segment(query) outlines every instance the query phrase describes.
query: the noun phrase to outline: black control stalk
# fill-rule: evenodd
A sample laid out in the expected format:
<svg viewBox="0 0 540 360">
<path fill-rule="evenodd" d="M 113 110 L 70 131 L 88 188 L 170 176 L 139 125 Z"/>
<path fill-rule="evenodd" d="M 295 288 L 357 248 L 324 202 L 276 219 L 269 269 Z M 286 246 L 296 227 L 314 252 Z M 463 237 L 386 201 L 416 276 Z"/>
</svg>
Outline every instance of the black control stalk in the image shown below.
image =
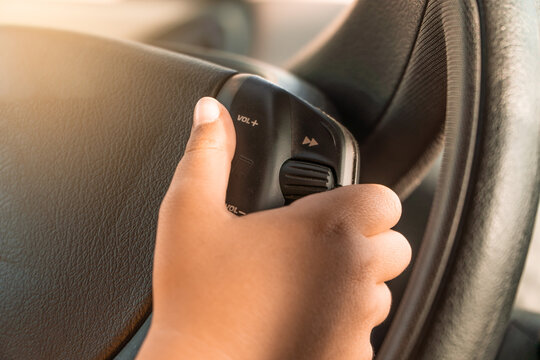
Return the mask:
<svg viewBox="0 0 540 360">
<path fill-rule="evenodd" d="M 216 98 L 227 107 L 231 114 L 235 126 L 237 138 L 235 155 L 232 164 L 227 195 L 227 208 L 234 214 L 243 215 L 253 212 L 283 206 L 299 198 L 318 192 L 330 190 L 335 187 L 353 184 L 358 181 L 359 157 L 358 147 L 354 138 L 343 126 L 329 116 L 281 88 L 258 76 L 242 74 L 233 77 L 224 85 Z"/>
</svg>

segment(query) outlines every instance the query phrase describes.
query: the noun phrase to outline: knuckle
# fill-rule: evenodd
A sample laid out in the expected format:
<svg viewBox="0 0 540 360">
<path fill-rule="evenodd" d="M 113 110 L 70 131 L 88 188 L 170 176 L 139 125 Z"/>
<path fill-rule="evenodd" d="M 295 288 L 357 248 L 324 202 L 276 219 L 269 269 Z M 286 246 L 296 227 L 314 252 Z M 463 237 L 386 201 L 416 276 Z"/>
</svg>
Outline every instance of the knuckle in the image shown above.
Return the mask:
<svg viewBox="0 0 540 360">
<path fill-rule="evenodd" d="M 390 189 L 382 185 L 372 184 L 362 184 L 349 186 L 339 189 L 340 198 L 347 200 L 339 202 L 339 205 L 334 206 L 327 222 L 329 226 L 334 230 L 339 230 L 350 234 L 357 233 L 361 227 L 365 227 L 369 228 L 378 227 L 380 223 L 386 224 L 397 223 L 401 215 L 401 203 L 397 195 Z"/>
<path fill-rule="evenodd" d="M 200 139 L 195 139 L 189 142 L 184 153 L 184 157 L 189 156 L 192 154 L 204 151 L 212 150 L 219 151 L 225 151 L 226 149 L 225 145 L 220 141 L 216 139 L 206 138 Z"/>
<path fill-rule="evenodd" d="M 378 285 L 376 300 L 377 302 L 377 308 L 374 312 L 375 316 L 375 325 L 381 324 L 388 316 L 390 312 L 392 303 L 392 297 L 391 292 L 387 285 L 383 283 L 384 284 Z"/>
<path fill-rule="evenodd" d="M 184 156 L 191 153 L 210 149 L 221 151 L 226 151 L 227 147 L 225 142 L 223 136 L 217 136 L 216 132 L 214 128 L 215 124 L 205 124 L 198 127 L 194 129 L 188 142 L 185 151 Z"/>
<path fill-rule="evenodd" d="M 400 243 L 402 247 L 401 252 L 403 255 L 404 263 L 405 261 L 404 267 L 408 267 L 407 266 L 410 262 L 412 258 L 412 249 L 411 245 L 404 235 L 398 232 L 397 234 L 399 238 L 399 243 Z"/>
<path fill-rule="evenodd" d="M 327 220 L 322 223 L 327 227 L 327 231 L 347 237 L 348 236 L 353 236 L 359 233 L 359 229 L 362 222 L 366 221 L 366 218 L 372 216 L 370 213 L 365 211 L 365 209 L 354 196 L 351 196 L 348 202 L 340 206 L 333 209 Z"/>
<path fill-rule="evenodd" d="M 374 327 L 382 323 L 387 317 L 390 312 L 392 300 L 390 291 L 384 282 L 383 284 L 372 284 L 366 288 L 364 287 L 358 290 L 363 296 L 364 300 L 362 306 L 362 311 L 367 322 L 369 324 Z"/>
<path fill-rule="evenodd" d="M 369 184 L 371 195 L 376 199 L 375 203 L 379 204 L 379 207 L 381 211 L 388 214 L 397 221 L 401 215 L 402 211 L 402 207 L 401 202 L 398 196 L 394 191 L 387 187 L 383 185 L 375 184 Z"/>
<path fill-rule="evenodd" d="M 381 309 L 384 315 L 384 318 L 386 318 L 391 308 L 392 302 L 392 295 L 390 290 L 388 286 L 384 283 L 378 286 L 380 286 L 380 295 Z"/>
<path fill-rule="evenodd" d="M 362 235 L 351 237 L 347 243 L 348 245 L 347 251 L 349 255 L 354 261 L 354 270 L 355 278 L 361 281 L 372 280 L 370 279 L 375 278 L 380 267 L 380 259 L 376 247 L 370 240 Z"/>
<path fill-rule="evenodd" d="M 407 267 L 411 260 L 412 256 L 412 250 L 411 246 L 409 242 L 404 235 L 396 231 L 390 230 L 390 232 L 396 247 L 396 253 L 400 256 L 396 256 L 397 259 L 399 259 L 401 268 L 403 271 Z"/>
<path fill-rule="evenodd" d="M 368 314 L 370 314 L 370 317 L 372 317 L 376 314 L 380 313 L 379 309 L 380 305 L 374 289 L 371 289 L 371 296 L 366 297 L 368 300 L 365 308 Z"/>
</svg>

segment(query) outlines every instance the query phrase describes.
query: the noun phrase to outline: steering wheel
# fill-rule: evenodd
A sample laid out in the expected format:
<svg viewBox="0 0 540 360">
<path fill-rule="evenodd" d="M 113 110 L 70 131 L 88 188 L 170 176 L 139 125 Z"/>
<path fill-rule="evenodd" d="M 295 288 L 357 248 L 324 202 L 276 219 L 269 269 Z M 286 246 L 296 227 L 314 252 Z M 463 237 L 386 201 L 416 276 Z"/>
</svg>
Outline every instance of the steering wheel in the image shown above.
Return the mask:
<svg viewBox="0 0 540 360">
<path fill-rule="evenodd" d="M 250 68 L 271 79 L 289 79 L 297 85 L 305 81 L 327 97 L 362 147 L 361 182 L 379 182 L 394 188 L 403 198 L 416 186 L 444 145 L 442 170 L 429 221 L 407 288 L 376 358 L 385 359 L 492 359 L 503 335 L 528 247 L 539 196 L 540 78 L 539 1 L 531 0 L 379 0 L 356 2 L 344 16 L 300 54 L 288 70 Z M 249 72 L 250 67 L 224 60 L 221 65 L 156 47 L 60 31 L 7 26 L 0 30 L 0 290 L 0 357 L 4 359 L 131 358 L 144 337 L 144 326 L 151 312 L 151 268 L 158 209 L 188 138 L 193 108 L 200 96 L 215 96 L 224 82 L 239 71 Z"/>
</svg>

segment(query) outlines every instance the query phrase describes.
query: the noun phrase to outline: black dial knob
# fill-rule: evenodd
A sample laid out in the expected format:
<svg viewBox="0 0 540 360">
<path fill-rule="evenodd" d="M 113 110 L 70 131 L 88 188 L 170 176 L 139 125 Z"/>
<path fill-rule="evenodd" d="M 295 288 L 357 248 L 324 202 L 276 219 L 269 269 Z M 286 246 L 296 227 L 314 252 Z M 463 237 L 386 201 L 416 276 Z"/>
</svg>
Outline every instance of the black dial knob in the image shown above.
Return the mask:
<svg viewBox="0 0 540 360">
<path fill-rule="evenodd" d="M 312 194 L 331 190 L 336 186 L 332 169 L 326 166 L 304 161 L 294 160 L 288 160 L 282 165 L 279 176 L 281 189 L 286 202 L 289 203 L 302 197 Z"/>
</svg>

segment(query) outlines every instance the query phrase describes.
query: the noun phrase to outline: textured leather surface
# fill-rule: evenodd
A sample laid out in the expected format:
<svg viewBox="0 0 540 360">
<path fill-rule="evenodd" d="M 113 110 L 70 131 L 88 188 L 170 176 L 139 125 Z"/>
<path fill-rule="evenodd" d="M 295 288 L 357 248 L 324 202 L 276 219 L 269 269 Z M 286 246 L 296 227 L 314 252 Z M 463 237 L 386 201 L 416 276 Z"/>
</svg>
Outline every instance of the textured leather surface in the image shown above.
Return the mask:
<svg viewBox="0 0 540 360">
<path fill-rule="evenodd" d="M 0 287 L 5 300 L 0 305 L 0 354 L 2 358 L 58 358 L 103 357 L 114 353 L 149 311 L 149 271 L 156 210 L 185 142 L 191 109 L 197 97 L 215 92 L 216 85 L 230 75 L 228 71 L 155 49 L 65 34 L 3 28 L 0 37 L 0 63 Z M 504 330 L 525 255 L 538 200 L 540 143 L 538 18 L 534 0 L 508 0 L 477 2 L 473 0 L 431 0 L 427 8 L 414 1 L 399 3 L 406 7 L 416 5 L 444 28 L 447 78 L 445 157 L 442 176 L 428 228 L 409 285 L 379 356 L 383 359 L 492 359 Z M 394 26 L 414 21 L 419 28 L 421 15 L 393 12 L 393 17 L 378 17 L 368 11 L 343 37 L 344 48 L 369 36 L 378 38 L 377 27 L 367 20 L 376 19 L 398 36 Z M 379 42 L 381 48 L 371 47 L 372 65 L 386 60 L 383 42 Z M 403 10 L 394 2 L 360 2 L 356 9 L 391 6 Z M 416 32 L 403 25 L 403 32 L 412 36 L 411 42 L 385 45 L 408 46 L 411 53 Z M 364 23 L 373 25 L 368 35 L 358 34 Z M 405 55 L 400 72 L 405 71 Z M 170 113 L 178 103 L 178 112 Z M 393 87 L 401 86 L 396 78 Z"/>
<path fill-rule="evenodd" d="M 361 138 L 375 126 L 389 102 L 405 69 L 416 39 L 426 1 L 420 0 L 395 2 L 395 0 L 358 0 L 347 13 L 291 61 L 291 71 L 315 85 L 330 97 L 354 131 Z"/>
<path fill-rule="evenodd" d="M 444 119 L 445 83 L 445 53 L 441 49 L 442 27 L 434 14 L 425 14 L 427 0 L 396 1 L 392 0 L 358 0 L 346 14 L 316 39 L 292 61 L 291 71 L 315 85 L 330 98 L 339 111 L 342 121 L 360 142 L 362 154 L 367 155 L 361 163 L 361 182 L 376 182 L 392 187 L 403 199 L 413 190 L 436 157 L 441 148 Z M 391 166 L 379 166 L 382 162 Z"/>
<path fill-rule="evenodd" d="M 361 172 L 363 181 L 369 183 L 383 183 L 391 187 L 404 199 L 419 183 L 441 151 L 443 144 L 446 109 L 447 81 L 447 58 L 441 8 L 432 2 L 428 2 L 412 52 L 405 71 L 389 104 L 376 126 L 363 142 L 361 148 L 362 157 Z M 381 161 L 388 166 L 380 166 Z"/>
<path fill-rule="evenodd" d="M 292 94 L 304 100 L 337 119 L 339 118 L 333 105 L 328 100 L 318 89 L 289 72 L 283 69 L 277 67 L 254 59 L 239 55 L 221 51 L 192 46 L 178 43 L 166 42 L 151 42 L 152 45 L 198 58 L 235 70 L 240 73 L 247 73 L 260 76 L 283 88 Z"/>
<path fill-rule="evenodd" d="M 87 359 L 105 358 L 114 354 L 149 313 L 151 304 L 151 264 L 158 208 L 188 137 L 193 106 L 199 97 L 213 94 L 232 72 L 220 67 L 155 48 L 48 30 L 2 27 L 0 33 L 0 196 L 0 359 Z"/>
<path fill-rule="evenodd" d="M 432 0 L 433 6 L 440 6 L 446 38 L 448 58 L 448 89 L 445 155 L 441 177 L 428 227 L 407 289 L 378 358 L 383 359 L 493 359 L 506 326 L 527 251 L 538 203 L 540 180 L 539 162 L 540 154 L 540 48 L 538 32 L 538 18 L 534 0 L 476 1 L 460 0 Z"/>
</svg>

